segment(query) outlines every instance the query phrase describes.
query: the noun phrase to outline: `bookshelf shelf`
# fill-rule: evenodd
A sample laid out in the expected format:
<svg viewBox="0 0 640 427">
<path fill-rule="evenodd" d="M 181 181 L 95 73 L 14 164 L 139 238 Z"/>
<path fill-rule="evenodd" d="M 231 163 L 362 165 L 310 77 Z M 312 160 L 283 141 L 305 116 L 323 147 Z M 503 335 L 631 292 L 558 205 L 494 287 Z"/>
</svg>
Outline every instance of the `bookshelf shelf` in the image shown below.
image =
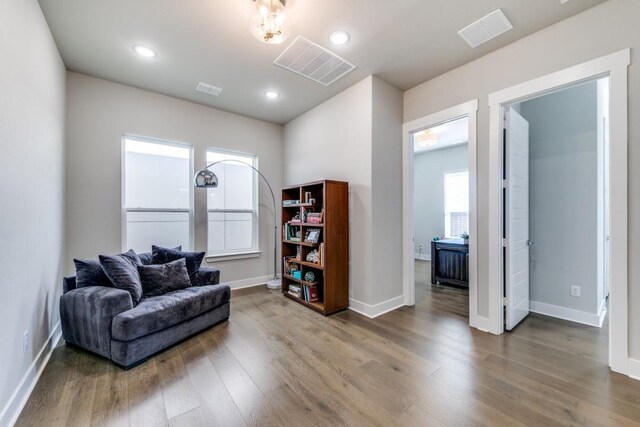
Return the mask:
<svg viewBox="0 0 640 427">
<path fill-rule="evenodd" d="M 309 247 L 318 247 L 319 245 L 319 243 L 312 243 L 293 241 L 287 240 L 283 240 L 283 243 L 287 244 L 298 245 Z"/>
<path fill-rule="evenodd" d="M 348 182 L 324 180 L 283 188 L 282 193 L 283 202 L 289 200 L 305 202 L 312 199 L 313 203 L 299 203 L 282 206 L 282 291 L 285 296 L 309 308 L 326 316 L 348 308 L 349 302 L 348 293 L 349 280 L 348 263 L 349 249 L 348 234 Z M 316 277 L 313 283 L 293 277 L 291 271 L 300 271 L 302 279 L 310 272 Z M 307 217 L 319 220 L 320 224 L 305 222 Z M 305 242 L 308 233 L 310 239 L 318 243 Z M 298 238 L 302 241 L 289 240 L 293 237 Z M 297 222 L 291 224 L 292 219 Z M 293 294 L 289 293 L 290 287 Z"/>
<path fill-rule="evenodd" d="M 302 284 L 309 286 L 320 286 L 322 285 L 318 282 L 309 282 L 302 280 L 296 279 L 293 277 L 289 275 L 282 275 L 289 280 Z"/>
</svg>

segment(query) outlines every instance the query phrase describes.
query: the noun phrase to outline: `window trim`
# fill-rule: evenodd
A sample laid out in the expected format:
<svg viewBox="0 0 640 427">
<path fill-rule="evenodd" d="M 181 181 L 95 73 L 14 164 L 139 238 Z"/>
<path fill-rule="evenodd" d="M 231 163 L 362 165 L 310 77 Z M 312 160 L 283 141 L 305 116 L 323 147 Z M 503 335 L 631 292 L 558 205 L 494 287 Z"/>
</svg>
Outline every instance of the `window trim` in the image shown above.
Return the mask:
<svg viewBox="0 0 640 427">
<path fill-rule="evenodd" d="M 443 172 L 443 194 L 444 200 L 443 209 L 444 231 L 444 238 L 459 238 L 459 236 L 452 237 L 448 237 L 447 234 L 447 191 L 446 186 L 447 178 L 446 180 L 447 175 L 454 175 L 458 174 L 467 173 L 468 181 L 469 183 L 469 169 L 456 169 Z M 470 208 L 468 208 L 467 213 L 469 215 Z M 466 232 L 469 233 L 469 231 Z"/>
<path fill-rule="evenodd" d="M 256 172 L 252 170 L 253 183 L 253 203 L 254 209 L 250 210 L 246 209 L 227 209 L 223 210 L 217 209 L 209 209 L 208 202 L 209 202 L 207 193 L 206 206 L 207 242 L 205 259 L 208 261 L 221 261 L 241 259 L 258 257 L 261 255 L 260 244 L 260 212 L 259 189 L 259 180 L 260 178 Z M 254 219 L 252 230 L 254 238 L 252 243 L 253 247 L 242 250 L 230 252 L 211 252 L 209 246 L 209 213 L 253 213 Z M 209 152 L 214 152 L 220 154 L 251 157 L 253 158 L 252 166 L 259 170 L 259 156 L 255 153 L 253 153 L 210 146 L 206 148 L 205 154 L 206 164 L 210 164 L 208 157 Z"/>
<path fill-rule="evenodd" d="M 129 251 L 127 239 L 127 212 L 189 212 L 189 239 L 188 246 L 185 250 L 193 251 L 195 235 L 194 206 L 194 185 L 189 186 L 189 209 L 145 208 L 128 208 L 125 206 L 126 196 L 125 192 L 126 182 L 126 169 L 125 165 L 126 155 L 126 140 L 135 140 L 143 142 L 165 145 L 189 149 L 189 181 L 191 184 L 194 174 L 194 149 L 192 144 L 183 142 L 166 140 L 157 138 L 131 134 L 122 134 L 121 139 L 121 243 L 122 252 Z"/>
</svg>

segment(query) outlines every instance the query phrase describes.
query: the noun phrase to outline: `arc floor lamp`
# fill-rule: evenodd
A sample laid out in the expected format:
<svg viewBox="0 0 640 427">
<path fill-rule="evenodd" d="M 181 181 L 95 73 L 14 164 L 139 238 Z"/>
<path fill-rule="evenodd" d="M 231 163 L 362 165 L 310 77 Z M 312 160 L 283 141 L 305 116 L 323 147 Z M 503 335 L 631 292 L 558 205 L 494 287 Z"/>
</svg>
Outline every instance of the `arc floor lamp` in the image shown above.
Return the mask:
<svg viewBox="0 0 640 427">
<path fill-rule="evenodd" d="M 194 184 L 196 188 L 218 188 L 218 177 L 209 168 L 217 164 L 224 163 L 239 163 L 249 167 L 255 171 L 265 182 L 270 192 L 273 203 L 274 227 L 274 261 L 274 266 L 273 279 L 267 281 L 266 286 L 270 289 L 280 289 L 281 285 L 280 281 L 277 277 L 277 253 L 278 235 L 277 230 L 276 203 L 274 194 L 271 185 L 264 175 L 257 169 L 253 166 L 243 161 L 232 159 L 226 159 L 211 163 L 203 169 L 197 172 L 194 178 Z"/>
</svg>

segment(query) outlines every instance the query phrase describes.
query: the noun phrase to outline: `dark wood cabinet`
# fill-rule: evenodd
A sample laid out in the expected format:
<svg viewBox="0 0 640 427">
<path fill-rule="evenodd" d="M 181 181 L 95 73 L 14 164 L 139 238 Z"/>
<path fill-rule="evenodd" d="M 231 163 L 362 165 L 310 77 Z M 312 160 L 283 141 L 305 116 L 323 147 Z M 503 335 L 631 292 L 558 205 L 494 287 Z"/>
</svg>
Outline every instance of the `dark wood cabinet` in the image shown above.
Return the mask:
<svg viewBox="0 0 640 427">
<path fill-rule="evenodd" d="M 465 287 L 469 287 L 468 270 L 468 258 L 469 246 L 461 239 L 444 239 L 431 242 L 431 283 L 434 284 L 438 283 L 455 285 Z"/>
</svg>

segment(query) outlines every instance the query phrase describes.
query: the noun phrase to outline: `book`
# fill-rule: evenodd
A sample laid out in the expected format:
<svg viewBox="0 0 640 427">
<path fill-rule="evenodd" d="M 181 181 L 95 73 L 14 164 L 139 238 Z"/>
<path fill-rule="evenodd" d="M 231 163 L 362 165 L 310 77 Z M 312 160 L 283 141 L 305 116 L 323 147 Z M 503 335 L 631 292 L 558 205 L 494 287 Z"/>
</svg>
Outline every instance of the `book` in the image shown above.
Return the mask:
<svg viewBox="0 0 640 427">
<path fill-rule="evenodd" d="M 314 286 L 307 286 L 307 296 L 306 301 L 310 302 L 317 301 L 318 301 L 319 298 L 318 293 L 318 289 Z"/>
</svg>

